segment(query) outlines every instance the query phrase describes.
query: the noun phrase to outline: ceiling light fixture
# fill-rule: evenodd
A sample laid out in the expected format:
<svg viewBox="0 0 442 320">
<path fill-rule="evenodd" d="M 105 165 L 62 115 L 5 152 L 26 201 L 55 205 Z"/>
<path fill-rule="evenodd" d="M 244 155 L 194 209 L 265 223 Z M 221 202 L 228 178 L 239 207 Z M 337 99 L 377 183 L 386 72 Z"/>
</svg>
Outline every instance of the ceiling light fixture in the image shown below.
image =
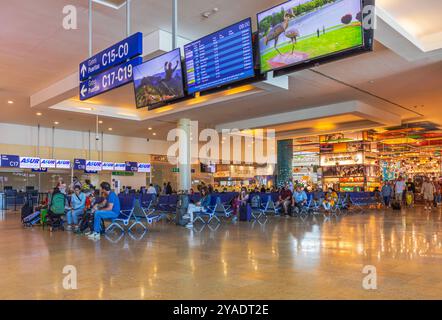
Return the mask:
<svg viewBox="0 0 442 320">
<path fill-rule="evenodd" d="M 56 121 L 55 120 L 54 125 L 59 125 L 59 123 L 60 122 Z"/>
<path fill-rule="evenodd" d="M 211 10 L 206 11 L 201 14 L 203 18 L 207 18 L 206 19 L 217 13 L 220 10 L 216 7 Z"/>
<path fill-rule="evenodd" d="M 42 113 L 41 112 L 37 112 L 36 115 L 38 116 L 42 116 Z"/>
<path fill-rule="evenodd" d="M 154 129 L 151 127 L 148 128 L 149 132 L 150 131 Z"/>
<path fill-rule="evenodd" d="M 103 121 L 101 120 L 100 119 L 99 124 L 103 124 Z"/>
<path fill-rule="evenodd" d="M 108 128 L 109 131 L 112 131 L 114 129 L 112 128 Z"/>
<path fill-rule="evenodd" d="M 153 136 L 156 136 L 158 134 L 154 133 L 153 132 Z"/>
<path fill-rule="evenodd" d="M 10 101 L 9 99 L 8 104 L 13 104 L 15 102 L 11 100 Z"/>
</svg>

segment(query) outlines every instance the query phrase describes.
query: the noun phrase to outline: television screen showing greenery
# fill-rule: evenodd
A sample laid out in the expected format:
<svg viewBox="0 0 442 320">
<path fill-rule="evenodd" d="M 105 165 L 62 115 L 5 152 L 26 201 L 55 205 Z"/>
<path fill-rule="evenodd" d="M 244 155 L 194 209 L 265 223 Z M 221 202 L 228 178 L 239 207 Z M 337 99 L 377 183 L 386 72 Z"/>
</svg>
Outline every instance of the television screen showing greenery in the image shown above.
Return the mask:
<svg viewBox="0 0 442 320">
<path fill-rule="evenodd" d="M 262 72 L 280 69 L 302 63 L 317 58 L 340 52 L 363 45 L 362 10 L 361 0 L 291 0 L 259 14 L 258 15 L 259 42 Z"/>
</svg>

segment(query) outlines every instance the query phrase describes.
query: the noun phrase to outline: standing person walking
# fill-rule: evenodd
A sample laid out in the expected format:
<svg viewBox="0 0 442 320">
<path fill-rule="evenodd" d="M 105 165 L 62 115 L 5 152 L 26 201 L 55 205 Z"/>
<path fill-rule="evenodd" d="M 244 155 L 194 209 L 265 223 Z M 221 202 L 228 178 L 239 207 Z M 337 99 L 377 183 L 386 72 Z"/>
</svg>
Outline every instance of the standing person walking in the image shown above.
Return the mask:
<svg viewBox="0 0 442 320">
<path fill-rule="evenodd" d="M 441 187 L 439 182 L 436 177 L 433 177 L 433 181 L 432 182 L 435 188 L 434 205 L 434 207 L 437 207 L 440 202 L 441 194 Z"/>
<path fill-rule="evenodd" d="M 394 187 L 395 195 L 395 200 L 400 204 L 402 204 L 403 197 L 405 188 L 406 187 L 404 179 L 403 180 L 402 176 L 399 176 L 396 182 Z"/>
<path fill-rule="evenodd" d="M 412 179 L 410 177 L 406 183 L 406 202 L 407 206 L 412 207 L 414 203 L 415 193 L 415 185 Z"/>
<path fill-rule="evenodd" d="M 432 210 L 433 200 L 434 200 L 435 188 L 434 184 L 430 181 L 430 178 L 426 177 L 421 190 L 425 204 L 424 210 Z"/>
<path fill-rule="evenodd" d="M 389 181 L 386 181 L 383 186 L 381 190 L 381 193 L 384 205 L 387 209 L 390 205 L 390 201 L 393 194 L 393 189 Z"/>
</svg>

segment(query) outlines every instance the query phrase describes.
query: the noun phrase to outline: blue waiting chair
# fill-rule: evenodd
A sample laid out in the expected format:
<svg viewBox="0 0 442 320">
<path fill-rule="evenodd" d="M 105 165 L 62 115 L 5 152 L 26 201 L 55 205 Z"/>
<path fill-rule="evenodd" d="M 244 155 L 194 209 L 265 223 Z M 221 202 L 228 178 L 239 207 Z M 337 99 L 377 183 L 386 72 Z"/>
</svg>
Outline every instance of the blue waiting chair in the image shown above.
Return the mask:
<svg viewBox="0 0 442 320">
<path fill-rule="evenodd" d="M 111 230 L 116 227 L 116 228 L 120 229 L 123 233 L 127 230 L 124 229 L 127 228 L 133 216 L 135 201 L 135 197 L 131 195 L 125 195 L 119 197 L 121 210 L 120 208 L 120 214 L 117 218 L 113 219 L 112 220 L 111 224 L 106 228 L 105 233 L 109 232 Z"/>
<path fill-rule="evenodd" d="M 215 213 L 218 217 L 223 217 L 228 218 L 231 216 L 232 212 L 232 208 L 229 202 L 233 199 L 227 194 L 222 194 L 216 197 L 216 203 L 214 209 L 213 209 Z"/>
<path fill-rule="evenodd" d="M 135 221 L 129 228 L 129 232 L 138 225 L 142 227 L 146 231 L 148 230 L 148 226 L 160 220 L 162 216 L 161 214 L 155 212 L 155 210 L 152 205 L 153 199 L 148 203 L 144 202 L 142 205 L 140 200 L 135 200 L 133 213 L 133 217 Z M 143 224 L 143 221 L 145 221 L 146 225 Z"/>
<path fill-rule="evenodd" d="M 212 194 L 210 204 L 201 211 L 197 212 L 194 212 L 194 218 L 193 223 L 200 221 L 204 224 L 209 224 L 213 221 L 211 220 L 215 220 L 219 223 L 221 222 L 219 218 L 217 216 L 215 210 L 217 202 L 218 197 L 217 197 L 213 195 Z M 203 220 L 205 219 L 202 217 L 207 217 L 207 220 Z"/>
</svg>

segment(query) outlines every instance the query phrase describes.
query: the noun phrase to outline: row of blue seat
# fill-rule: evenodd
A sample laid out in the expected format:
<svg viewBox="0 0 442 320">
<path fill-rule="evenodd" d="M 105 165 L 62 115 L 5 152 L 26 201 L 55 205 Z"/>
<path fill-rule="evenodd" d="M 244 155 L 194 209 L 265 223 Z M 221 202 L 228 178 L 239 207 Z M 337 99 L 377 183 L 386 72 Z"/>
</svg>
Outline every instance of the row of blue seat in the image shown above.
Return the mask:
<svg viewBox="0 0 442 320">
<path fill-rule="evenodd" d="M 151 194 L 143 194 L 139 195 L 127 194 L 120 194 L 119 196 L 121 200 L 125 201 L 130 204 L 131 203 L 131 199 L 138 198 L 142 204 L 149 202 L 158 197 L 158 205 L 164 207 L 164 209 L 175 209 L 178 199 L 178 195 L 162 195 L 158 196 Z M 352 202 L 363 204 L 374 200 L 374 193 L 370 192 L 349 192 L 347 193 L 338 193 L 338 198 L 344 198 L 351 199 Z M 214 206 L 218 203 L 226 204 L 230 204 L 231 202 L 238 194 L 237 192 L 229 192 L 225 193 L 212 193 L 210 206 Z M 258 195 L 263 203 L 267 202 L 269 199 L 274 202 L 278 201 L 279 197 L 279 193 L 252 193 L 248 196 L 250 201 L 254 196 Z M 315 199 L 322 199 L 326 196 L 324 192 L 314 192 L 312 193 L 307 193 L 308 201 Z M 190 200 L 197 202 L 201 199 L 201 195 L 198 193 L 189 196 Z"/>
<path fill-rule="evenodd" d="M 162 195 L 158 196 L 151 194 L 119 194 L 121 213 L 119 217 L 113 220 L 107 231 L 114 227 L 118 227 L 124 232 L 126 226 L 130 230 L 137 225 L 140 225 L 147 229 L 142 222 L 144 219 L 148 225 L 161 219 L 166 214 L 175 212 L 177 207 L 178 195 Z M 195 221 L 200 220 L 204 223 L 209 223 L 214 219 L 218 221 L 220 216 L 228 217 L 232 214 L 231 203 L 232 199 L 238 195 L 235 191 L 228 193 L 213 193 L 211 196 L 211 203 L 206 210 L 195 216 Z M 250 200 L 257 195 L 260 197 L 260 203 L 258 207 L 252 207 L 254 219 L 258 219 L 269 212 L 279 213 L 275 205 L 279 197 L 279 193 L 251 193 L 249 197 Z M 336 205 L 338 210 L 342 206 L 349 200 L 353 204 L 359 207 L 372 204 L 374 200 L 374 193 L 338 193 L 339 198 Z M 307 193 L 308 199 L 303 209 L 307 213 L 311 210 L 320 209 L 325 194 L 323 192 Z M 200 194 L 194 194 L 188 197 L 195 202 L 199 201 L 201 197 Z M 207 216 L 207 221 L 201 218 Z M 133 222 L 130 226 L 131 220 Z"/>
</svg>

